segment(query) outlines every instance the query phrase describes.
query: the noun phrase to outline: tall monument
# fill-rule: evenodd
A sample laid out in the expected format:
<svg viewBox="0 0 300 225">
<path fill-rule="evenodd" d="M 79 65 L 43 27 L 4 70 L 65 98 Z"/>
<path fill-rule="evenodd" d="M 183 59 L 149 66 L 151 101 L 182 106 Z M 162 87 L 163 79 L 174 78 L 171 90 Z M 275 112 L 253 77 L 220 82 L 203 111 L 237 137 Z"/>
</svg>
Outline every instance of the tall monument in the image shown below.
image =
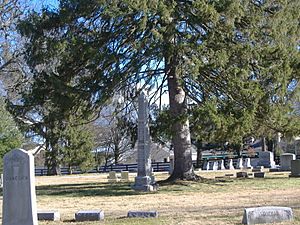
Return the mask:
<svg viewBox="0 0 300 225">
<path fill-rule="evenodd" d="M 137 177 L 135 177 L 135 183 L 132 188 L 137 191 L 154 191 L 157 189 L 157 185 L 151 175 L 152 168 L 151 170 L 150 144 L 150 136 L 148 118 L 149 113 L 148 112 L 148 102 L 144 92 L 142 92 L 138 99 L 138 158 L 137 162 L 138 164 L 138 168 Z"/>
</svg>

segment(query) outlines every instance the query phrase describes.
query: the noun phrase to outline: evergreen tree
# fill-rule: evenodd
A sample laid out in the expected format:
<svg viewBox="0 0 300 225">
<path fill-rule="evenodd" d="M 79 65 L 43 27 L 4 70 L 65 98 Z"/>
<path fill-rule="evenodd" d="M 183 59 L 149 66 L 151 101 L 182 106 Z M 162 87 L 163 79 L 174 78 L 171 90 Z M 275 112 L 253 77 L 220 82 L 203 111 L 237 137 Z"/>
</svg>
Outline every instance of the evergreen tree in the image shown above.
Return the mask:
<svg viewBox="0 0 300 225">
<path fill-rule="evenodd" d="M 127 0 L 123 1 L 61 0 L 59 8 L 55 11 L 44 10 L 42 14 L 33 14 L 20 25 L 21 32 L 29 40 L 26 53 L 28 63 L 37 79 L 44 84 L 36 87 L 36 92 L 44 86 L 51 87 L 51 94 L 56 91 L 51 80 L 55 80 L 62 89 L 62 96 L 73 96 L 68 103 L 70 112 L 79 105 L 83 105 L 86 109 L 85 113 L 91 112 L 120 89 L 126 89 L 129 97 L 136 90 L 141 91 L 134 86 L 141 82 L 144 86 L 155 86 L 160 93 L 166 84 L 168 88 L 172 126 L 172 143 L 174 147 L 175 165 L 170 179 L 197 179 L 193 171 L 191 153 L 191 143 L 187 104 L 187 96 L 193 100 L 201 110 L 204 104 L 212 105 L 211 110 L 215 112 L 222 110 L 224 116 L 216 119 L 220 128 L 227 127 L 231 138 L 248 133 L 250 128 L 258 119 L 264 124 L 270 124 L 269 118 L 281 118 L 283 108 L 286 113 L 289 107 L 288 102 L 298 90 L 299 66 L 299 0 L 256 1 L 252 0 L 231 1 L 225 0 L 216 1 L 198 0 L 183 1 L 177 0 L 148 1 L 144 0 L 137 1 Z M 64 104 L 56 106 L 60 108 L 65 108 Z"/>
<path fill-rule="evenodd" d="M 6 105 L 4 100 L 2 96 L 0 99 L 0 122 L 1 120 L 0 127 L 0 166 L 2 169 L 2 159 L 5 154 L 11 150 L 15 148 L 20 148 L 24 140 L 24 138 L 22 134 L 18 128 L 12 116 L 6 109 Z"/>
<path fill-rule="evenodd" d="M 62 136 L 60 141 L 61 163 L 68 166 L 71 175 L 73 167 L 81 167 L 79 168 L 85 171 L 91 168 L 95 165 L 94 157 L 92 152 L 94 149 L 94 145 L 92 132 L 88 129 L 87 125 L 73 125 L 73 126 L 69 124 L 65 130 L 63 131 Z"/>
</svg>

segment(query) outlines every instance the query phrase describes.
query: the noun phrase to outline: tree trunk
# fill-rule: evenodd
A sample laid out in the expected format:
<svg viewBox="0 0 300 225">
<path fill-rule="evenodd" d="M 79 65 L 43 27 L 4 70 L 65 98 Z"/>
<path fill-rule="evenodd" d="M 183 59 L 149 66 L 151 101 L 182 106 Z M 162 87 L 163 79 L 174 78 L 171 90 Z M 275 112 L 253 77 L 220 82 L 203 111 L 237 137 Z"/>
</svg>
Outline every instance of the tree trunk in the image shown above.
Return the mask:
<svg viewBox="0 0 300 225">
<path fill-rule="evenodd" d="M 266 144 L 266 138 L 264 137 L 262 137 L 261 144 L 262 151 L 267 151 Z"/>
<path fill-rule="evenodd" d="M 54 144 L 51 144 L 51 149 L 47 149 L 48 151 L 46 153 L 46 158 L 47 174 L 50 175 L 61 175 L 61 172 L 59 164 L 57 157 L 58 157 L 58 154 Z"/>
<path fill-rule="evenodd" d="M 176 56 L 172 56 L 166 59 L 166 73 L 168 77 L 168 86 L 169 96 L 170 110 L 172 121 L 172 142 L 174 149 L 174 169 L 171 175 L 167 180 L 174 180 L 178 179 L 183 180 L 194 180 L 198 178 L 194 173 L 192 161 L 191 142 L 189 126 L 189 123 L 187 115 L 187 105 L 186 96 L 184 90 L 183 90 L 181 81 L 182 81 L 176 72 L 176 68 L 178 64 Z"/>
</svg>

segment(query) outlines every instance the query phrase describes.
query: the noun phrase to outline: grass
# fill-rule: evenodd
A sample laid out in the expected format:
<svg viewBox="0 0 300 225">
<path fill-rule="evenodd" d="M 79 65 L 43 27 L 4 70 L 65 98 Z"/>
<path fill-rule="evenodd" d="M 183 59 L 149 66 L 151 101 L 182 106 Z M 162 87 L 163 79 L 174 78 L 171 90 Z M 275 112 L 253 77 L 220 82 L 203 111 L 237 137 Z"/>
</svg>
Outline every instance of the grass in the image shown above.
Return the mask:
<svg viewBox="0 0 300 225">
<path fill-rule="evenodd" d="M 107 182 L 106 175 L 79 175 L 48 177 L 37 177 L 36 181 L 37 199 L 38 210 L 58 210 L 61 214 L 61 222 L 50 222 L 40 221 L 39 225 L 90 225 L 99 224 L 99 222 L 88 222 L 80 223 L 74 221 L 74 213 L 80 210 L 93 210 L 100 209 L 104 210 L 105 216 L 105 224 L 143 225 L 166 224 L 189 224 L 218 225 L 241 224 L 242 215 L 244 207 L 273 206 L 285 206 L 293 208 L 295 218 L 294 222 L 278 223 L 286 225 L 291 224 L 300 224 L 300 178 L 288 178 L 288 173 L 267 173 L 266 179 L 248 179 L 226 178 L 213 179 L 214 177 L 224 175 L 224 172 L 213 173 L 211 172 L 200 172 L 198 174 L 208 179 L 201 183 L 195 182 L 178 182 L 168 185 L 161 185 L 159 191 L 154 193 L 142 193 L 134 192 L 131 188 L 134 178 L 134 174 L 131 174 L 131 182 L 123 183 L 120 182 L 111 184 Z M 126 218 L 127 212 L 131 210 L 157 210 L 159 213 L 159 217 L 155 219 L 132 219 Z M 168 175 L 165 173 L 159 173 L 155 175 L 158 180 L 166 179 Z"/>
</svg>

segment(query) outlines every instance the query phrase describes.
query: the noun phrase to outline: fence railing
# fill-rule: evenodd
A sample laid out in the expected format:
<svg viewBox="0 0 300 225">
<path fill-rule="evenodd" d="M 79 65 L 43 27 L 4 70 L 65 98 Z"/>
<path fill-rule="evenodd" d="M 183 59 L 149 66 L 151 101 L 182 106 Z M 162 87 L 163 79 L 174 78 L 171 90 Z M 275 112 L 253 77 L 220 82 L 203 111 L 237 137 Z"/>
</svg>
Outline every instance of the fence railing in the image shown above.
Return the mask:
<svg viewBox="0 0 300 225">
<path fill-rule="evenodd" d="M 88 171 L 83 171 L 78 167 L 72 168 L 72 174 L 81 174 L 85 172 L 88 173 L 102 173 L 112 171 L 120 172 L 122 171 L 137 172 L 137 164 L 110 164 L 110 165 L 98 167 Z M 168 162 L 156 162 L 152 163 L 153 172 L 158 172 L 169 171 L 170 169 L 170 163 Z M 48 172 L 46 168 L 36 168 L 35 171 L 35 175 L 38 176 L 43 176 L 48 175 Z M 211 158 L 200 160 L 200 167 L 202 168 L 205 161 L 210 160 L 208 161 L 215 160 L 220 160 L 223 158 L 212 158 L 211 156 Z M 61 169 L 61 174 L 64 175 L 70 174 L 69 168 L 65 167 L 59 169 Z M 280 163 L 280 157 L 275 156 L 274 159 L 275 162 L 278 166 Z M 237 159 L 238 158 L 234 158 L 236 159 L 233 159 L 233 163 L 235 166 Z M 296 155 L 296 159 L 300 159 L 300 155 Z M 193 161 L 194 166 L 196 166 L 196 161 Z M 224 160 L 228 160 L 228 158 Z"/>
</svg>

